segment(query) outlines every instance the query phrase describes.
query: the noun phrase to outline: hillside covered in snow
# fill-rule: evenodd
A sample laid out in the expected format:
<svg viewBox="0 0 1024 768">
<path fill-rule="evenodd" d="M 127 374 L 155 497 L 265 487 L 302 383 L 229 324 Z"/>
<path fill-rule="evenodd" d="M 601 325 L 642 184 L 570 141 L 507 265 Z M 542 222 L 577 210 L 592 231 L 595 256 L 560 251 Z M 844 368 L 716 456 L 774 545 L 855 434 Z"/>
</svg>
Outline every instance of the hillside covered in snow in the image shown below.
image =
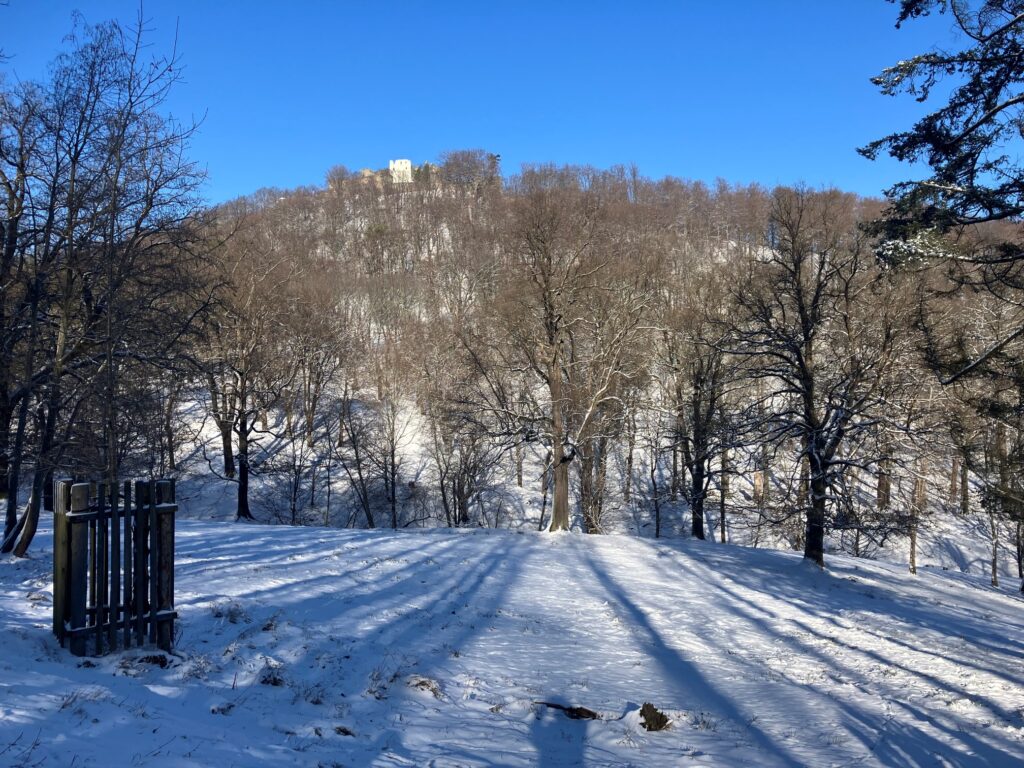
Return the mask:
<svg viewBox="0 0 1024 768">
<path fill-rule="evenodd" d="M 256 2 L 217 41 L 218 82 L 209 127 L 234 112 L 229 144 L 246 148 L 247 180 L 233 200 L 207 198 L 199 116 L 208 108 L 171 98 L 186 72 L 175 47 L 161 53 L 138 1 L 133 22 L 76 20 L 49 67 L 31 75 L 21 62 L 41 41 L 15 33 L 0 52 L 0 768 L 482 766 L 517 768 L 1024 766 L 1024 168 L 1024 0 L 896 0 L 899 23 L 946 15 L 967 47 L 949 59 L 940 36 L 872 79 L 887 95 L 952 96 L 948 106 L 859 151 L 929 165 L 933 177 L 860 192 L 796 182 L 762 128 L 782 124 L 801 154 L 814 154 L 808 119 L 832 98 L 852 110 L 827 124 L 850 127 L 872 112 L 839 95 L 837 61 L 866 85 L 869 69 L 831 51 L 812 66 L 773 72 L 762 55 L 742 67 L 799 88 L 729 86 L 720 65 L 684 68 L 745 114 L 676 121 L 663 116 L 700 100 L 663 53 L 694 48 L 623 31 L 627 15 L 612 7 L 603 35 L 590 27 L 602 10 L 558 10 L 570 23 L 501 21 L 517 48 L 539 34 L 543 72 L 531 77 L 486 15 L 424 10 L 446 26 L 378 24 L 370 35 L 328 12 L 324 40 L 280 34 L 302 10 L 261 19 L 275 34 L 272 58 L 247 24 L 261 16 Z M 507 98 L 521 79 L 529 108 L 483 110 L 526 120 L 526 130 L 451 132 L 491 148 L 434 149 L 436 162 L 392 158 L 387 170 L 329 168 L 321 185 L 271 173 L 276 154 L 292 165 L 307 153 L 302 129 L 319 125 L 337 153 L 348 125 L 366 125 L 398 150 L 436 124 L 426 104 L 454 115 L 459 90 Z M 672 138 L 671 155 L 738 160 L 745 182 L 675 177 L 672 164 L 642 169 L 631 155 L 657 125 L 739 127 L 729 147 Z M 853 29 L 854 14 L 799 32 L 828 3 L 775 3 L 790 51 Z M 592 129 L 633 114 L 642 135 L 619 160 Z M 629 56 L 585 58 L 589 42 L 622 38 L 660 59 L 630 73 Z M 306 64 L 311 53 L 349 51 L 363 38 L 387 55 L 344 66 Z M 570 154 L 545 150 L 560 113 L 574 114 Z M 300 110 L 288 104 L 316 69 L 333 81 Z M 250 79 L 274 118 L 246 119 L 239 102 Z M 536 96 L 560 69 L 573 77 L 550 110 Z M 768 174 L 747 174 L 739 143 L 778 166 Z M 787 119 L 768 120 L 746 93 L 771 93 Z M 751 23 L 750 2 L 744 18 L 759 40 L 733 49 L 758 55 L 771 25 Z M 195 2 L 182 27 L 218 28 Z M 318 3 L 343 15 L 386 4 Z M 625 110 L 606 101 L 616 87 L 631 97 Z M 247 141 L 265 127 L 276 134 L 261 149 Z M 702 37 L 726 25 L 685 22 Z M 222 64 L 258 56 L 234 77 Z M 458 69 L 432 72 L 435 50 Z M 381 80 L 383 61 L 399 65 L 395 81 Z M 356 81 L 372 88 L 372 99 L 346 92 Z M 229 36 L 251 50 L 223 56 Z M 714 4 L 675 3 L 700 16 Z"/>
<path fill-rule="evenodd" d="M 992 589 L 979 577 L 927 568 L 914 577 L 904 567 L 834 555 L 824 573 L 793 554 L 695 541 L 481 530 L 365 531 L 181 521 L 178 533 L 177 603 L 180 633 L 172 656 L 144 648 L 81 661 L 59 647 L 50 630 L 50 531 L 44 526 L 32 558 L 0 560 L 0 627 L 6 652 L 0 659 L 0 764 L 15 766 L 567 766 L 1014 766 L 1024 761 L 1024 606 L 1017 595 Z M 639 711 L 648 702 L 670 718 L 667 730 L 648 732 Z M 572 719 L 560 707 L 586 707 L 596 719 Z"/>
</svg>

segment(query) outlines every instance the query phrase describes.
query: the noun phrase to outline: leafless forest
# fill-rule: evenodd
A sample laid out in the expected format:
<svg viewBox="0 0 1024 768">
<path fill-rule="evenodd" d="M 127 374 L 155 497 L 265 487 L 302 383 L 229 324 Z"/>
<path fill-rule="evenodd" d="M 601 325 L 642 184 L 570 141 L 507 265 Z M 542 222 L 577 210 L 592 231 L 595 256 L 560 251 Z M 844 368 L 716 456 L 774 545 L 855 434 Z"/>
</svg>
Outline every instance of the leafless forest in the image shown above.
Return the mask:
<svg viewBox="0 0 1024 768">
<path fill-rule="evenodd" d="M 1017 236 L 1015 222 L 992 221 L 921 231 L 897 242 L 880 222 L 888 204 L 831 189 L 742 187 L 643 177 L 633 170 L 538 165 L 511 172 L 486 150 L 455 150 L 415 168 L 411 182 L 334 167 L 321 187 L 260 192 L 211 209 L 201 206 L 187 148 L 193 127 L 162 118 L 161 106 L 177 76 L 174 61 L 139 56 L 138 40 L 111 24 L 92 29 L 41 84 L 7 83 L 0 95 L 0 179 L 4 212 L 0 234 L 0 490 L 6 510 L 4 548 L 26 552 L 55 475 L 97 480 L 176 473 L 175 457 L 200 451 L 207 471 L 236 484 L 238 518 L 369 527 L 519 525 L 525 518 L 499 499 L 516 486 L 540 489 L 541 505 L 529 517 L 536 527 L 603 533 L 612 507 L 643 518 L 653 536 L 681 526 L 696 536 L 787 544 L 822 564 L 827 543 L 861 555 L 896 535 L 913 537 L 926 516 L 982 506 L 993 538 L 1015 536 L 1019 568 L 1024 544 L 1019 489 L 1024 392 L 1016 259 L 987 258 Z M 287 503 L 266 511 L 252 501 L 252 488 L 269 478 L 286 490 Z M 221 434 L 213 446 L 195 447 L 201 425 Z M 412 446 L 429 461 L 413 475 Z"/>
</svg>

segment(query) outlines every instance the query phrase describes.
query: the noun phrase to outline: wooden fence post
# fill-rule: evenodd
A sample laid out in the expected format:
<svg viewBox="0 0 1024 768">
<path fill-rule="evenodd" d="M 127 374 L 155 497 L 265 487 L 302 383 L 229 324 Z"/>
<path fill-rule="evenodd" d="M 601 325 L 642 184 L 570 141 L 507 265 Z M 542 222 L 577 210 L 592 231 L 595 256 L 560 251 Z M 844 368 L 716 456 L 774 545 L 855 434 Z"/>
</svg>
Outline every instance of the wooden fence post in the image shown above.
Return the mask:
<svg viewBox="0 0 1024 768">
<path fill-rule="evenodd" d="M 159 548 L 156 490 L 156 483 L 153 479 L 148 482 L 148 521 L 149 542 L 148 555 L 149 607 L 148 622 L 149 642 L 155 644 L 157 640 L 158 588 L 158 570 Z"/>
<path fill-rule="evenodd" d="M 158 567 L 153 577 L 157 584 L 157 598 L 156 605 L 161 617 L 158 622 L 157 635 L 157 646 L 165 651 L 170 651 L 172 647 L 174 626 L 172 617 L 167 616 L 173 609 L 174 579 L 174 553 L 175 515 L 177 508 L 175 502 L 175 484 L 169 480 L 163 480 L 156 483 L 156 495 L 158 515 Z"/>
<path fill-rule="evenodd" d="M 93 621 L 95 632 L 96 655 L 102 655 L 104 635 L 102 629 L 109 617 L 109 607 L 107 603 L 109 578 L 109 527 L 105 504 L 107 487 L 103 482 L 95 485 L 97 517 L 94 523 L 95 536 L 93 540 L 95 548 L 93 577 L 95 598 L 90 606 L 94 608 Z"/>
<path fill-rule="evenodd" d="M 68 607 L 67 598 L 68 591 L 70 546 L 67 515 L 70 509 L 70 483 L 56 480 L 55 487 L 53 581 L 53 630 L 63 648 L 65 637 L 65 625 Z"/>
<path fill-rule="evenodd" d="M 88 593 L 88 548 L 89 526 L 88 522 L 75 520 L 76 513 L 87 514 L 90 488 L 88 484 L 75 484 L 70 487 L 70 512 L 67 516 L 70 542 L 70 561 L 69 610 L 71 631 L 85 628 L 87 616 L 86 604 Z M 86 636 L 83 632 L 71 634 L 70 649 L 73 655 L 82 656 L 86 654 Z"/>
<path fill-rule="evenodd" d="M 122 614 L 120 605 L 121 583 L 120 517 L 118 485 L 115 481 L 108 486 L 110 513 L 110 532 L 109 569 L 110 577 L 108 606 L 109 611 L 108 645 L 112 651 L 117 645 L 118 625 Z"/>
<path fill-rule="evenodd" d="M 134 554 L 132 533 L 133 525 L 131 483 L 126 481 L 123 488 L 124 510 L 124 572 L 123 595 L 123 640 L 125 648 L 129 648 L 131 644 L 131 625 L 133 593 L 133 570 Z"/>
<path fill-rule="evenodd" d="M 135 481 L 134 570 L 133 599 L 133 614 L 135 618 L 135 643 L 142 646 L 146 641 L 145 623 L 148 593 L 147 568 L 147 548 L 149 541 L 149 522 L 148 507 L 151 487 L 147 481 Z"/>
</svg>

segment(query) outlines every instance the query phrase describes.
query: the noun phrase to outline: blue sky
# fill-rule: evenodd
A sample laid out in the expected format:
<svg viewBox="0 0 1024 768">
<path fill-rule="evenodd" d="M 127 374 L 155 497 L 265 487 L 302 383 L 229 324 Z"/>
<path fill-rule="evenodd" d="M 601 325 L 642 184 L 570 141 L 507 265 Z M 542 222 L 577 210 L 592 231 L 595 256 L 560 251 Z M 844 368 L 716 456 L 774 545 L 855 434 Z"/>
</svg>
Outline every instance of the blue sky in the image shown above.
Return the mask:
<svg viewBox="0 0 1024 768">
<path fill-rule="evenodd" d="M 143 7 L 154 51 L 169 51 L 176 37 L 186 72 L 169 105 L 176 117 L 203 119 L 191 156 L 209 172 L 205 193 L 213 203 L 270 186 L 286 188 L 321 183 L 330 166 L 382 168 L 391 158 L 406 157 L 418 165 L 450 149 L 481 148 L 500 154 L 506 175 L 525 163 L 636 164 L 644 175 L 742 183 L 831 185 L 875 196 L 909 170 L 888 160 L 869 163 L 854 148 L 909 124 L 925 109 L 908 98 L 884 98 L 868 81 L 884 67 L 929 48 L 953 43 L 946 18 L 930 19 L 895 30 L 896 7 L 882 0 L 757 0 L 653 2 L 448 2 L 200 0 L 146 0 Z M 7 77 L 38 79 L 67 32 L 76 7 L 92 22 L 113 18 L 133 22 L 140 8 L 137 0 L 12 0 L 0 10 L 0 44 L 8 55 Z"/>
</svg>

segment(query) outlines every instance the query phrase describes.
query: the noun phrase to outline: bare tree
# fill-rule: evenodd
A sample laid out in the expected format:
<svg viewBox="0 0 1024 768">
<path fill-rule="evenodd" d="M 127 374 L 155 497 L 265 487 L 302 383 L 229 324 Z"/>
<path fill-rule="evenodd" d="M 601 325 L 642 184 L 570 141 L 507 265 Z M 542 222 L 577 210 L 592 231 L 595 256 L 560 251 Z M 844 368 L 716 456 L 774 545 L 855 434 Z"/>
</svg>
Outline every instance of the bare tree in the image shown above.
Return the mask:
<svg viewBox="0 0 1024 768">
<path fill-rule="evenodd" d="M 586 169 L 542 167 L 527 170 L 512 183 L 510 234 L 507 257 L 508 287 L 500 304 L 503 336 L 509 343 L 504 359 L 511 369 L 528 370 L 545 390 L 544 419 L 540 426 L 528 414 L 522 424 L 528 435 L 539 427 L 551 447 L 553 498 L 551 530 L 568 530 L 570 520 L 569 499 L 570 463 L 583 457 L 586 472 L 601 471 L 601 440 L 610 437 L 608 416 L 621 406 L 623 385 L 641 375 L 631 360 L 652 295 L 652 266 L 656 258 L 643 238 L 616 237 L 635 210 L 628 206 L 629 189 L 621 175 L 603 175 Z M 507 399 L 496 406 L 513 413 L 517 404 Z M 587 529 L 599 530 L 600 522 L 591 516 Z M 492 385 L 492 394 L 511 394 Z"/>
<path fill-rule="evenodd" d="M 734 351 L 749 360 L 749 377 L 764 382 L 764 423 L 766 439 L 780 444 L 795 437 L 808 464 L 809 500 L 805 516 L 804 557 L 822 566 L 828 515 L 839 472 L 854 459 L 840 450 L 856 441 L 853 437 L 887 415 L 879 394 L 901 343 L 900 329 L 907 328 L 906 307 L 886 300 L 890 284 L 876 269 L 866 238 L 856 226 L 860 212 L 854 198 L 837 192 L 781 188 L 774 193 L 766 247 L 750 261 L 746 278 L 733 296 L 741 316 L 734 330 Z"/>
<path fill-rule="evenodd" d="M 258 200 L 243 200 L 221 209 L 219 226 L 229 235 L 216 253 L 211 281 L 220 288 L 217 311 L 210 323 L 206 367 L 215 419 L 222 433 L 227 425 L 233 430 L 238 464 L 236 518 L 253 518 L 249 502 L 252 442 L 261 413 L 278 405 L 285 390 L 291 386 L 296 373 L 294 363 L 288 356 L 282 327 L 289 303 L 279 300 L 295 275 L 287 257 L 278 250 L 267 229 L 268 205 Z"/>
<path fill-rule="evenodd" d="M 69 51 L 58 58 L 45 85 L 23 85 L 2 94 L 3 136 L 0 140 L 0 186 L 5 197 L 3 235 L 0 365 L 3 391 L 0 397 L 1 467 L 6 475 L 9 547 L 32 403 L 40 417 L 28 507 L 23 520 L 24 530 L 16 551 L 23 555 L 34 533 L 44 482 L 63 457 L 62 423 L 87 402 L 89 390 L 104 403 L 102 458 L 103 476 L 110 478 L 118 472 L 119 369 L 127 358 L 148 365 L 160 364 L 185 334 L 196 314 L 187 271 L 193 260 L 191 219 L 196 212 L 195 190 L 200 176 L 183 156 L 193 127 L 178 125 L 161 113 L 167 96 L 179 77 L 175 55 L 146 59 L 141 23 L 132 31 L 111 22 L 92 27 L 79 23 Z M 160 313 L 169 313 L 154 335 Z"/>
</svg>

